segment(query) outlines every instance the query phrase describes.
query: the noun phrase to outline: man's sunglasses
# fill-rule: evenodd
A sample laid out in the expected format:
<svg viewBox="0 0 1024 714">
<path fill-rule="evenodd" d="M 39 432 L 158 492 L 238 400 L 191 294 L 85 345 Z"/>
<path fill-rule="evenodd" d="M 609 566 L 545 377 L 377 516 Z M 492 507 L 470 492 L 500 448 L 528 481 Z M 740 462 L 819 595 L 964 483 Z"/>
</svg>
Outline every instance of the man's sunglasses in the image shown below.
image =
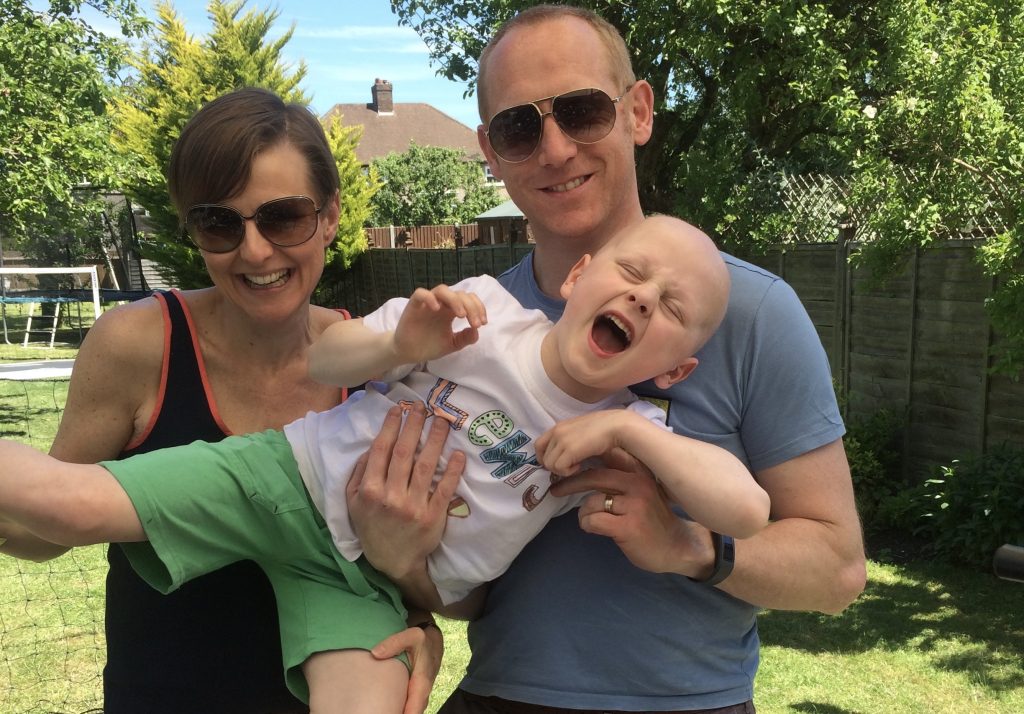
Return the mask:
<svg viewBox="0 0 1024 714">
<path fill-rule="evenodd" d="M 185 225 L 187 234 L 201 250 L 213 253 L 227 253 L 237 248 L 245 236 L 245 221 L 254 220 L 261 235 L 269 242 L 282 247 L 296 246 L 309 240 L 316 233 L 320 210 L 308 196 L 290 196 L 269 201 L 259 206 L 251 216 L 245 216 L 233 208 L 218 204 L 196 204 L 188 210 Z"/>
<path fill-rule="evenodd" d="M 632 89 L 630 84 L 619 97 L 612 98 L 601 89 L 589 88 L 575 90 L 504 109 L 493 116 L 487 126 L 485 133 L 494 152 L 503 160 L 510 163 L 523 162 L 532 156 L 541 142 L 545 117 L 550 114 L 564 134 L 577 143 L 590 144 L 598 142 L 610 133 L 616 122 L 616 104 Z M 542 112 L 538 104 L 551 100 L 551 111 Z"/>
</svg>

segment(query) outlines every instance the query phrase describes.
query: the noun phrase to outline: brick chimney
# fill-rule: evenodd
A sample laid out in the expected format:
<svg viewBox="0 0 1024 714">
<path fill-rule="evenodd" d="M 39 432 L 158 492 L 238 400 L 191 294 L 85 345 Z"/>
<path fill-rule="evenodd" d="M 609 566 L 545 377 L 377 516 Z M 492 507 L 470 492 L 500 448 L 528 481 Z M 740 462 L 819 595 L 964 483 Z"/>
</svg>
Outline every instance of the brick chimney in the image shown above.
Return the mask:
<svg viewBox="0 0 1024 714">
<path fill-rule="evenodd" d="M 372 102 L 368 107 L 380 114 L 393 114 L 393 97 L 392 99 L 393 87 L 388 80 L 377 78 L 371 90 L 372 96 Z"/>
</svg>

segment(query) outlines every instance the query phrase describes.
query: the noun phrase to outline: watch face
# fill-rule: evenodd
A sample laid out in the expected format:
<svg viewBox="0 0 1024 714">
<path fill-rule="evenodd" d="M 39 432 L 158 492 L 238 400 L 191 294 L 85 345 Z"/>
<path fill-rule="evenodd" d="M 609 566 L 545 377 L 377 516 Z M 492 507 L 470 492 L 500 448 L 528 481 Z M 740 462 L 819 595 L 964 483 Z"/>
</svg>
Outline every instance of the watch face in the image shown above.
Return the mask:
<svg viewBox="0 0 1024 714">
<path fill-rule="evenodd" d="M 731 574 L 734 566 L 735 556 L 735 546 L 734 537 L 711 531 L 712 541 L 715 554 L 715 560 L 711 574 L 704 580 L 689 579 L 694 582 L 706 585 L 714 585 L 722 581 Z"/>
<path fill-rule="evenodd" d="M 735 544 L 733 536 L 723 535 L 721 539 L 722 560 L 730 563 L 734 563 L 735 557 Z"/>
</svg>

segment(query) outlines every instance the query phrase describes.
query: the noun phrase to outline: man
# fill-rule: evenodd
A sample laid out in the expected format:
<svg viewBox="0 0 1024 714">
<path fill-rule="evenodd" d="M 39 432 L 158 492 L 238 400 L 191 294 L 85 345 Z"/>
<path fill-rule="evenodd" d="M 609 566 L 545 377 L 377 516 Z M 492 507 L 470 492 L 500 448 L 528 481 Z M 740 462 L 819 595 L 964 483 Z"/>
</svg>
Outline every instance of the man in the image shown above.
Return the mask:
<svg viewBox="0 0 1024 714">
<path fill-rule="evenodd" d="M 465 679 L 441 710 L 442 714 L 522 712 L 624 711 L 751 712 L 758 653 L 756 614 L 759 607 L 839 613 L 862 591 L 866 579 L 863 547 L 842 439 L 843 429 L 821 343 L 793 291 L 774 275 L 726 255 L 733 287 L 724 324 L 698 355 L 702 368 L 684 383 L 664 391 L 647 382 L 634 388 L 640 395 L 669 401 L 669 422 L 677 431 L 716 443 L 743 459 L 772 499 L 772 522 L 756 536 L 731 543 L 671 511 L 652 480 L 608 469 L 587 472 L 557 485 L 558 494 L 593 490 L 595 503 L 613 495 L 615 518 L 595 522 L 568 514 L 552 521 L 489 588 L 482 613 L 468 626 L 473 655 Z M 562 6 L 539 6 L 523 12 L 500 29 L 482 54 L 479 73 L 480 143 L 494 173 L 529 220 L 536 242 L 535 251 L 500 280 L 526 307 L 537 307 L 555 318 L 563 306 L 556 289 L 579 256 L 597 249 L 622 227 L 642 220 L 634 163 L 634 147 L 646 143 L 652 132 L 654 97 L 649 83 L 633 76 L 624 42 L 613 27 L 588 11 Z M 369 560 L 393 577 L 410 568 L 428 545 L 407 538 L 402 549 L 383 541 L 399 532 L 430 533 L 429 510 L 406 505 L 423 502 L 422 493 L 396 496 L 395 481 L 410 485 L 408 449 L 396 449 L 390 464 L 371 463 L 355 482 L 367 493 L 349 504 L 364 540 L 377 539 L 380 548 L 367 548 Z"/>
</svg>

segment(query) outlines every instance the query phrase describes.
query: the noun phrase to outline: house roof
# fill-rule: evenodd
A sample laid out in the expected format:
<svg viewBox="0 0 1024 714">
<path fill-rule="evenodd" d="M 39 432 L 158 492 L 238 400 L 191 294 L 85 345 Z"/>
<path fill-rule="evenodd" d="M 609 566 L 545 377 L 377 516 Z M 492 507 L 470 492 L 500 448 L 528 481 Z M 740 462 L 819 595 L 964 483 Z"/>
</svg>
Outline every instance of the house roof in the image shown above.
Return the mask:
<svg viewBox="0 0 1024 714">
<path fill-rule="evenodd" d="M 524 217 L 523 211 L 510 199 L 505 201 L 497 206 L 482 213 L 475 217 L 476 220 L 483 219 L 520 218 Z"/>
<path fill-rule="evenodd" d="M 418 145 L 461 149 L 474 160 L 483 162 L 484 158 L 479 148 L 475 131 L 427 103 L 394 103 L 392 112 L 378 112 L 372 104 L 336 104 L 322 117 L 325 124 L 340 112 L 343 126 L 363 125 L 363 135 L 356 150 L 357 159 L 365 166 L 372 160 L 386 155 L 392 152 L 403 153 L 409 149 L 410 141 Z"/>
</svg>

